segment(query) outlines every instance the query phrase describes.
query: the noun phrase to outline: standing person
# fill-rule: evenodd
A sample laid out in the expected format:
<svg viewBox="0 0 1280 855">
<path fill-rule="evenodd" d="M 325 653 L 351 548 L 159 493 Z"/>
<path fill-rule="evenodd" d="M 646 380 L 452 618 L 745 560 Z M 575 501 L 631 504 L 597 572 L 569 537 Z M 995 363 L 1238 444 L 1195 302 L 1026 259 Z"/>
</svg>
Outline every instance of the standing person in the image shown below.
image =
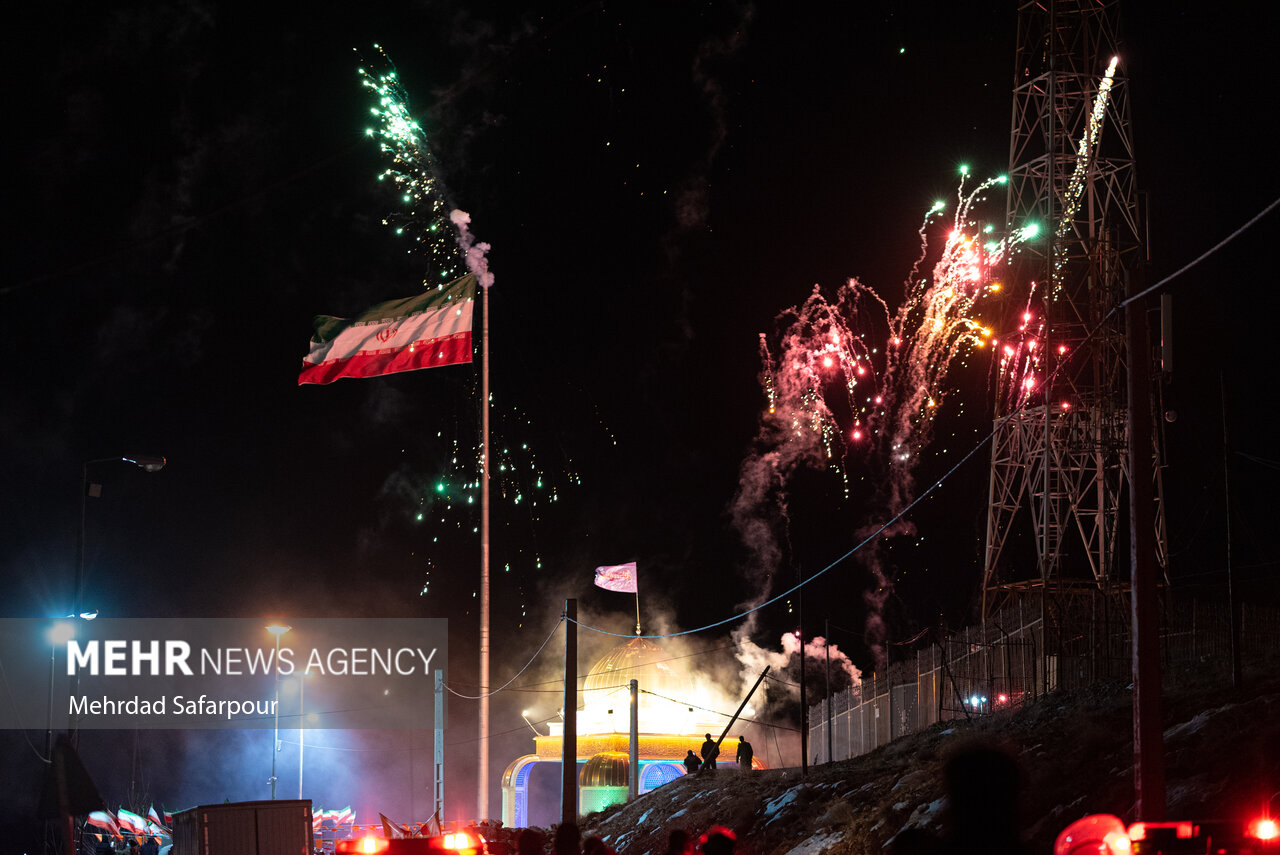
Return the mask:
<svg viewBox="0 0 1280 855">
<path fill-rule="evenodd" d="M 159 847 L 158 838 L 149 835 L 142 844 L 139 851 L 140 855 L 159 855 Z"/>
<path fill-rule="evenodd" d="M 753 753 L 753 749 L 751 745 L 744 736 L 740 736 L 736 757 L 739 769 L 743 772 L 748 772 L 752 770 Z"/>
<path fill-rule="evenodd" d="M 707 772 L 714 772 L 716 769 L 716 758 L 719 752 L 719 747 L 712 738 L 710 733 L 706 733 L 704 742 L 701 747 L 702 769 Z"/>
<path fill-rule="evenodd" d="M 699 771 L 702 764 L 701 759 L 690 749 L 683 761 L 687 774 L 691 775 Z"/>
</svg>

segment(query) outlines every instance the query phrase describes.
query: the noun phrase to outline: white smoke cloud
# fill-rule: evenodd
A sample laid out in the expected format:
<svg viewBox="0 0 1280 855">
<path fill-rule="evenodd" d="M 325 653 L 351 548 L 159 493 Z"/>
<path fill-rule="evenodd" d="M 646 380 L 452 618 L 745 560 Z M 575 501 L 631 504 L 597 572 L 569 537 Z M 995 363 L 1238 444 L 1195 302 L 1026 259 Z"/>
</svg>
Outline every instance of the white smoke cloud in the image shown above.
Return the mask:
<svg viewBox="0 0 1280 855">
<path fill-rule="evenodd" d="M 469 229 L 471 218 L 469 213 L 454 208 L 449 217 L 458 230 L 458 243 L 464 253 L 468 270 L 476 276 L 479 285 L 484 288 L 492 287 L 494 276 L 489 270 L 487 255 L 492 246 L 486 242 L 476 242 Z"/>
</svg>

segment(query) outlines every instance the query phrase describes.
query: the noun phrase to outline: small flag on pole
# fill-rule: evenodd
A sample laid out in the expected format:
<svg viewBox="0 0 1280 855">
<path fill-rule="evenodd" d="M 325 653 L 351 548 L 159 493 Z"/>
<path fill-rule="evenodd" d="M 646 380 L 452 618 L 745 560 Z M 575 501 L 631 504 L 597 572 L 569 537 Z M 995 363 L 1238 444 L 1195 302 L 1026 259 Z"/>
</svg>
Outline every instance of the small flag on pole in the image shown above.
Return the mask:
<svg viewBox="0 0 1280 855">
<path fill-rule="evenodd" d="M 344 377 L 365 378 L 472 361 L 472 329 L 476 276 L 469 274 L 438 288 L 425 291 L 413 297 L 381 303 L 350 320 L 324 315 L 316 317 L 309 351 L 303 362 L 298 384 L 327 384 Z"/>
<path fill-rule="evenodd" d="M 89 813 L 86 820 L 87 824 L 109 831 L 113 835 L 117 837 L 121 836 L 119 825 L 115 819 L 109 811 L 94 811 Z"/>
<path fill-rule="evenodd" d="M 144 835 L 147 833 L 146 822 L 142 817 L 126 809 L 119 807 L 116 813 L 117 820 L 122 831 L 127 831 L 139 836 Z"/>
<path fill-rule="evenodd" d="M 637 565 L 635 561 L 623 564 L 596 567 L 594 585 L 608 590 L 618 592 L 637 593 Z"/>
</svg>

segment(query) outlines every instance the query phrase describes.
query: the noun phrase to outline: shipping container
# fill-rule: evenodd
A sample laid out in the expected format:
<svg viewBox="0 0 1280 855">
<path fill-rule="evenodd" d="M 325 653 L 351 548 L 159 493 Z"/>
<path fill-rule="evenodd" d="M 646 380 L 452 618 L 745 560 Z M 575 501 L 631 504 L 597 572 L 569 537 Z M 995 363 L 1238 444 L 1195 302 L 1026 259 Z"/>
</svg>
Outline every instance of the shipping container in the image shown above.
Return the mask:
<svg viewBox="0 0 1280 855">
<path fill-rule="evenodd" d="M 203 805 L 178 812 L 174 817 L 172 855 L 311 855 L 312 809 L 310 800 L 274 800 Z"/>
</svg>

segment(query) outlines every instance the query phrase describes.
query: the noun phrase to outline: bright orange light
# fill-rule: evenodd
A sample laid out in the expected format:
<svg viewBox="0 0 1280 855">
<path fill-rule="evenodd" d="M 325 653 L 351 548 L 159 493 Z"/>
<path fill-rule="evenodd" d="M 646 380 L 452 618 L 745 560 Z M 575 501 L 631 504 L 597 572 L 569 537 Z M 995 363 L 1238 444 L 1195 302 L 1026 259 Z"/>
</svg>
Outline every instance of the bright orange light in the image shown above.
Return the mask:
<svg viewBox="0 0 1280 855">
<path fill-rule="evenodd" d="M 866 370 L 863 366 L 859 365 L 857 368 L 857 375 L 862 376 L 866 374 Z"/>
<path fill-rule="evenodd" d="M 1057 351 L 1061 354 L 1065 354 L 1067 347 L 1064 345 L 1060 345 Z"/>
<path fill-rule="evenodd" d="M 833 361 L 830 356 L 826 356 L 823 360 L 823 367 L 829 368 L 833 366 Z"/>
<path fill-rule="evenodd" d="M 469 834 L 465 832 L 457 832 L 445 834 L 442 841 L 444 848 L 459 851 L 478 848 L 478 842 Z"/>
<path fill-rule="evenodd" d="M 1036 348 L 1037 342 L 1034 340 L 1030 340 L 1027 345 L 1029 350 L 1033 350 Z"/>
<path fill-rule="evenodd" d="M 1195 837 L 1195 829 L 1192 823 L 1188 822 L 1179 822 L 1176 828 L 1176 836 L 1180 839 L 1191 839 Z"/>
<path fill-rule="evenodd" d="M 370 836 L 366 836 L 360 842 L 358 851 L 361 853 L 379 853 L 389 845 L 386 840 Z"/>
<path fill-rule="evenodd" d="M 1025 312 L 1023 316 L 1024 322 L 1030 322 L 1032 318 L 1031 312 Z"/>
<path fill-rule="evenodd" d="M 1122 833 L 1113 831 L 1105 834 L 1103 842 L 1108 853 L 1123 853 L 1131 851 L 1132 845 L 1130 838 Z"/>
<path fill-rule="evenodd" d="M 1142 822 L 1138 822 L 1131 825 L 1128 830 L 1127 835 L 1131 841 L 1141 841 L 1146 839 L 1146 824 Z"/>
<path fill-rule="evenodd" d="M 856 440 L 860 440 L 862 437 L 862 431 L 855 429 L 852 433 L 852 439 Z"/>
<path fill-rule="evenodd" d="M 1249 825 L 1248 835 L 1260 840 L 1275 840 L 1280 837 L 1280 827 L 1274 819 L 1268 818 L 1257 819 Z"/>
<path fill-rule="evenodd" d="M 1062 401 L 1060 405 L 1064 411 L 1069 410 L 1071 406 L 1070 402 L 1066 401 Z"/>
</svg>

